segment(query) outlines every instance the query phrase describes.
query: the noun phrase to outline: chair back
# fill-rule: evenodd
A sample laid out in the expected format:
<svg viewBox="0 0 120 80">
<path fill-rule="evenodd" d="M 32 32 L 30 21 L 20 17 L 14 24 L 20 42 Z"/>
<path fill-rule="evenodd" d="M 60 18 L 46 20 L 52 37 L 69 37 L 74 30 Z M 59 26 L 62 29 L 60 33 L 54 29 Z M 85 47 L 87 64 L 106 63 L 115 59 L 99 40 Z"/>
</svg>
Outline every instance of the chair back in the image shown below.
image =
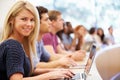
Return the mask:
<svg viewBox="0 0 120 80">
<path fill-rule="evenodd" d="M 120 45 L 118 46 L 113 46 L 110 48 L 104 50 L 99 53 L 98 54 L 96 58 L 95 59 L 96 67 L 100 75 L 103 80 L 109 80 L 116 74 L 120 72 Z"/>
</svg>

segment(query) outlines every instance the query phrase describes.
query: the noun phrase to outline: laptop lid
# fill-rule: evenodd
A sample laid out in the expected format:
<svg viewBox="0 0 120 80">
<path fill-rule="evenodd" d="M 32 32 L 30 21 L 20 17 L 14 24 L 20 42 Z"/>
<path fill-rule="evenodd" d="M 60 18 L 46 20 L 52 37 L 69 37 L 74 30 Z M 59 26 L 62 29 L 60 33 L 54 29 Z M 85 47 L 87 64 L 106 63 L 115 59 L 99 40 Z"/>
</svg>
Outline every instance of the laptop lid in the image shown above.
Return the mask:
<svg viewBox="0 0 120 80">
<path fill-rule="evenodd" d="M 89 63 L 89 68 L 87 68 L 87 73 L 89 73 L 94 60 L 96 53 L 96 45 L 94 43 L 91 47 L 90 54 L 89 52 L 89 57 L 87 63 Z M 89 62 L 90 59 L 90 64 Z M 87 65 L 87 64 L 86 63 L 86 65 Z"/>
<path fill-rule="evenodd" d="M 79 69 L 77 72 L 75 70 L 75 76 L 70 79 L 63 79 L 66 80 L 86 80 L 86 78 L 90 71 L 91 67 L 93 63 L 94 57 L 95 59 L 96 50 L 96 46 L 93 44 L 91 47 L 88 59 L 87 60 L 86 64 L 90 61 L 88 60 L 91 60 L 91 64 L 90 62 L 89 67 L 86 72 L 86 67 L 85 69 L 86 65 L 83 66 L 85 67 L 81 69 L 80 68 L 81 66 L 74 67 L 73 69 Z"/>
<path fill-rule="evenodd" d="M 91 64 L 89 66 L 91 67 L 93 62 L 96 51 L 96 47 L 95 44 L 92 44 L 90 50 L 88 57 L 85 58 L 85 62 L 84 60 L 82 64 L 79 64 L 75 66 L 71 66 L 68 68 L 75 69 L 85 69 L 88 62 L 89 62 L 89 58 L 91 60 Z"/>
<path fill-rule="evenodd" d="M 92 41 L 88 41 L 90 42 L 86 42 L 82 45 L 81 49 L 86 51 L 89 52 L 90 52 L 91 47 L 94 42 Z"/>
</svg>

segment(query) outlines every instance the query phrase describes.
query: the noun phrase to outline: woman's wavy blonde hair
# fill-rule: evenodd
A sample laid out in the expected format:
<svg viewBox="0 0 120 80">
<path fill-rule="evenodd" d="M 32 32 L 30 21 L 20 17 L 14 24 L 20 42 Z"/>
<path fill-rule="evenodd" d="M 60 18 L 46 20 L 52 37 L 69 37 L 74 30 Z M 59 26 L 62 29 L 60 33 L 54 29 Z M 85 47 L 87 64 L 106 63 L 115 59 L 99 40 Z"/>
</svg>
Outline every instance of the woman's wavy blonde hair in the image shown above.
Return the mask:
<svg viewBox="0 0 120 80">
<path fill-rule="evenodd" d="M 7 39 L 8 39 L 12 32 L 12 26 L 10 21 L 12 20 L 10 19 L 14 19 L 18 13 L 24 9 L 25 9 L 31 12 L 35 18 L 35 28 L 34 29 L 28 37 L 26 37 L 23 43 L 23 45 L 25 49 L 25 51 L 27 51 L 26 55 L 30 58 L 32 68 L 33 70 L 33 65 L 32 56 L 35 55 L 36 56 L 37 55 L 36 52 L 35 44 L 38 34 L 40 25 L 39 24 L 40 20 L 39 22 L 39 17 L 38 12 L 35 6 L 33 6 L 30 2 L 23 0 L 19 0 L 15 2 L 13 6 L 12 6 L 5 19 L 3 29 L 1 36 L 1 40 L 0 41 L 2 42 Z"/>
</svg>

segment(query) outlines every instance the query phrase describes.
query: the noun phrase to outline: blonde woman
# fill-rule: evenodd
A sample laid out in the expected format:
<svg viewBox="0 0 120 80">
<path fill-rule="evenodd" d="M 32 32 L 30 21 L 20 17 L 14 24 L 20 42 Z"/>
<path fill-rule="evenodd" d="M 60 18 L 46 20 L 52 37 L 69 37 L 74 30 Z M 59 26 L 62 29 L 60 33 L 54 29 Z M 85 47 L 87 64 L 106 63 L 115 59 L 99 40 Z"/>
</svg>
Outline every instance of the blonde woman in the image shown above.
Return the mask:
<svg viewBox="0 0 120 80">
<path fill-rule="evenodd" d="M 38 35 L 39 29 L 39 18 L 38 13 L 35 7 L 30 3 L 26 1 L 20 0 L 18 0 L 13 6 L 10 10 L 6 17 L 4 24 L 2 36 L 0 42 L 1 40 L 0 49 L 0 80 L 43 80 L 56 79 L 61 77 L 65 77 L 69 78 L 73 76 L 73 75 L 70 71 L 66 70 L 53 71 L 51 72 L 36 76 L 32 77 L 30 77 L 30 74 L 33 73 L 37 73 L 38 71 L 39 70 L 34 70 L 33 65 L 34 64 L 32 60 L 32 56 L 37 56 L 36 53 L 35 42 Z"/>
</svg>

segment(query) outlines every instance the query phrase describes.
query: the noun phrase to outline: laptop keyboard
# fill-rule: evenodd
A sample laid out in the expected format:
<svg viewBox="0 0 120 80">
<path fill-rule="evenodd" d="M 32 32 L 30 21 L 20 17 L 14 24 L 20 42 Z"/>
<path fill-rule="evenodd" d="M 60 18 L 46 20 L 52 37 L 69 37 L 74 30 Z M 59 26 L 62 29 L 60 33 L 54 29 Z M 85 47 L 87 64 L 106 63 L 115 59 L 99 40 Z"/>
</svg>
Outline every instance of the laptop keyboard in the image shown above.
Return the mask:
<svg viewBox="0 0 120 80">
<path fill-rule="evenodd" d="M 86 80 L 86 74 L 84 73 L 77 73 L 70 79 L 66 78 L 63 80 Z"/>
<path fill-rule="evenodd" d="M 72 80 L 81 79 L 81 77 L 79 73 L 76 73 L 72 78 Z"/>
</svg>

